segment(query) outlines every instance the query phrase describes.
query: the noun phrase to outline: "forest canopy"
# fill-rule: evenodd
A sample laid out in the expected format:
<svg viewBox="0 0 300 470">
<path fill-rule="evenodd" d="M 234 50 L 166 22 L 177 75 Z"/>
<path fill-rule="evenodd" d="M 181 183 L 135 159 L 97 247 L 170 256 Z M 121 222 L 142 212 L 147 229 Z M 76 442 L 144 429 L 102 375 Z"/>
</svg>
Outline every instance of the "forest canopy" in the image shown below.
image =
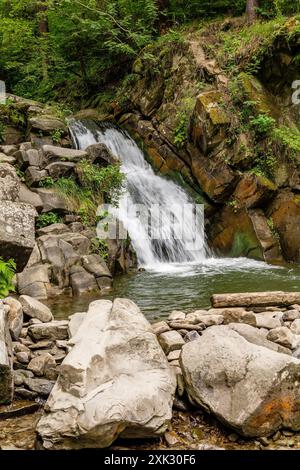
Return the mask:
<svg viewBox="0 0 300 470">
<path fill-rule="evenodd" d="M 162 31 L 196 19 L 215 17 L 223 15 L 240 15 L 245 13 L 247 0 L 92 0 L 0 0 L 0 79 L 5 80 L 9 90 L 16 94 L 45 101 L 60 98 L 67 100 L 71 90 L 72 98 L 87 96 L 91 96 L 105 84 L 121 78 L 129 71 L 133 61 L 142 49 L 157 38 Z M 299 0 L 262 0 L 254 2 L 255 8 L 262 17 L 269 17 L 276 14 L 299 12 Z"/>
</svg>

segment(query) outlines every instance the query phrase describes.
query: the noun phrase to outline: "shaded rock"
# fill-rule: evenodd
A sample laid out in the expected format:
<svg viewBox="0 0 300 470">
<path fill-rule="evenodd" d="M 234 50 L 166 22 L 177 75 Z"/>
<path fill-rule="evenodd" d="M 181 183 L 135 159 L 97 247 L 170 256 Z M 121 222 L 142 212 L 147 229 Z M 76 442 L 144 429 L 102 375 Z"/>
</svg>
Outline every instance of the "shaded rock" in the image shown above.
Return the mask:
<svg viewBox="0 0 300 470">
<path fill-rule="evenodd" d="M 55 382 L 44 379 L 36 378 L 26 378 L 24 381 L 25 385 L 27 386 L 29 390 L 43 397 L 48 397 L 50 394 Z"/>
<path fill-rule="evenodd" d="M 115 155 L 113 155 L 106 145 L 102 143 L 98 143 L 98 144 L 91 145 L 88 147 L 86 149 L 89 159 L 92 163 L 97 163 L 101 165 L 102 166 L 106 166 L 115 164 L 119 163 L 119 158 Z"/>
<path fill-rule="evenodd" d="M 280 242 L 285 259 L 300 262 L 300 233 L 299 229 L 300 223 L 300 200 L 299 195 L 294 194 L 291 190 L 284 190 L 279 193 L 269 206 L 267 212 L 268 217 L 272 219 L 274 227 L 278 234 L 279 234 Z M 297 304 L 297 301 L 293 302 Z"/>
<path fill-rule="evenodd" d="M 82 255 L 86 255 L 89 253 L 91 244 L 90 240 L 87 237 L 80 233 L 76 233 L 66 232 L 68 233 L 61 234 L 60 238 L 71 245 L 78 254 L 82 256 Z M 92 270 L 92 261 L 86 263 L 91 267 Z M 104 272 L 105 267 L 103 265 L 102 272 Z M 97 258 L 93 258 L 94 260 Z M 88 259 L 91 260 L 91 258 Z M 98 269 L 100 269 L 99 266 Z M 89 255 L 92 256 L 94 255 Z"/>
<path fill-rule="evenodd" d="M 55 340 L 59 339 L 61 340 L 68 339 L 68 321 L 60 320 L 62 321 L 56 320 L 49 323 L 44 323 L 40 324 L 32 325 L 28 328 L 28 332 L 29 336 L 35 340 L 39 341 L 44 339 Z"/>
<path fill-rule="evenodd" d="M 70 283 L 73 291 L 73 295 L 81 295 L 81 294 L 98 290 L 98 286 L 94 277 L 94 276 L 89 273 L 79 266 L 75 266 L 71 268 Z"/>
<path fill-rule="evenodd" d="M 282 427 L 295 430 L 300 428 L 299 387 L 300 369 L 300 361 L 284 354 L 280 354 L 263 347 L 253 345 L 227 326 L 215 326 L 206 330 L 198 341 L 188 343 L 183 347 L 181 357 L 181 364 L 187 392 L 193 403 L 196 403 L 212 413 L 223 422 L 245 436 L 264 436 L 272 434 Z"/>
<path fill-rule="evenodd" d="M 15 393 L 18 397 L 33 401 L 38 395 L 36 392 L 34 392 L 22 387 L 16 387 L 15 389 Z"/>
<path fill-rule="evenodd" d="M 25 173 L 25 175 L 26 181 L 29 186 L 38 186 L 41 181 L 48 177 L 48 175 L 47 171 L 38 169 L 38 168 L 34 166 L 29 166 L 31 167 L 28 167 Z"/>
<path fill-rule="evenodd" d="M 6 259 L 13 258 L 16 262 L 18 271 L 21 271 L 26 265 L 34 247 L 35 241 L 35 218 L 37 214 L 34 208 L 27 204 L 8 201 L 0 201 L 0 218 L 1 222 L 0 227 L 0 256 Z"/>
<path fill-rule="evenodd" d="M 36 299 L 26 295 L 21 295 L 19 299 L 21 303 L 23 308 L 23 312 L 28 316 L 39 320 L 45 323 L 49 322 L 53 320 L 53 316 L 51 310 L 45 305 Z"/>
<path fill-rule="evenodd" d="M 184 341 L 181 336 L 177 331 L 166 331 L 168 332 L 161 333 L 158 338 L 159 342 L 163 349 L 166 355 L 167 355 L 172 351 L 179 349 L 183 346 L 184 342 Z"/>
<path fill-rule="evenodd" d="M 150 437 L 163 434 L 172 415 L 172 405 L 176 384 L 166 359 L 149 324 L 135 304 L 125 299 L 116 299 L 113 304 L 108 301 L 97 301 L 92 303 L 81 327 L 71 341 L 75 345 L 61 366 L 60 375 L 46 405 L 46 413 L 38 424 L 37 430 L 45 448 L 65 449 L 107 447 L 120 435 L 125 438 Z"/>
<path fill-rule="evenodd" d="M 200 338 L 200 336 L 198 332 L 194 330 L 190 331 L 184 336 L 184 342 L 186 343 L 192 341 L 194 341 Z"/>
<path fill-rule="evenodd" d="M 48 292 L 50 288 L 50 283 L 47 265 L 36 265 L 26 269 L 21 273 L 17 275 L 17 280 L 18 290 L 21 295 L 27 295 L 39 299 L 48 299 Z"/>
<path fill-rule="evenodd" d="M 254 208 L 264 204 L 273 196 L 277 189 L 276 185 L 271 181 L 265 177 L 248 173 L 246 173 L 240 181 L 236 187 L 234 192 L 232 198 L 239 206 L 243 206 L 247 208 Z"/>
<path fill-rule="evenodd" d="M 4 153 L 5 155 L 9 156 L 13 156 L 14 154 L 18 149 L 17 145 L 1 145 L 0 147 L 0 151 Z"/>
<path fill-rule="evenodd" d="M 266 217 L 261 209 L 247 209 L 244 207 L 240 208 L 234 205 L 227 205 L 213 217 L 209 230 L 208 238 L 212 247 L 217 253 L 228 256 L 236 257 L 243 256 L 266 261 L 272 263 L 278 263 L 283 262 L 279 242 L 277 238 L 271 230 Z"/>
<path fill-rule="evenodd" d="M 21 303 L 16 299 L 12 297 L 8 297 L 3 300 L 5 305 L 8 305 L 10 309 L 7 316 L 9 331 L 13 340 L 18 340 L 19 336 L 20 336 L 23 325 L 23 311 Z"/>
<path fill-rule="evenodd" d="M 65 177 L 75 171 L 75 167 L 76 167 L 75 163 L 69 162 L 65 162 L 57 161 L 59 162 L 54 162 L 47 165 L 45 169 L 53 179 L 58 179 L 62 177 Z"/>
</svg>

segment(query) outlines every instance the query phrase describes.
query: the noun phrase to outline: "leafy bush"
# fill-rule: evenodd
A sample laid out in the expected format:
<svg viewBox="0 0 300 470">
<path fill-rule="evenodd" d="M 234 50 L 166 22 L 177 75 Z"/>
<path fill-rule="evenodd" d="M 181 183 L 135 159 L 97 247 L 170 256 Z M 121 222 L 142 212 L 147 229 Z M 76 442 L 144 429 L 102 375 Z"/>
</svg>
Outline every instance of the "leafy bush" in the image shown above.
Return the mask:
<svg viewBox="0 0 300 470">
<path fill-rule="evenodd" d="M 61 217 L 57 214 L 53 212 L 47 212 L 49 213 L 40 214 L 37 219 L 36 222 L 37 229 L 38 228 L 42 228 L 53 224 L 60 223 L 61 221 Z"/>
<path fill-rule="evenodd" d="M 262 136 L 266 136 L 271 133 L 271 132 L 274 128 L 275 124 L 276 121 L 271 117 L 267 115 L 263 114 L 259 114 L 257 117 L 253 117 L 250 121 L 250 124 L 258 135 L 262 137 Z"/>
<path fill-rule="evenodd" d="M 104 261 L 107 261 L 109 255 L 108 250 L 108 245 L 106 241 L 105 240 L 101 240 L 97 237 L 98 238 L 93 238 L 91 241 L 91 249 L 92 253 L 96 254 L 100 256 L 101 256 Z"/>
<path fill-rule="evenodd" d="M 10 291 L 14 291 L 16 289 L 15 288 L 12 281 L 15 274 L 16 269 L 16 265 L 15 261 L 11 259 L 7 261 L 4 261 L 1 257 L 0 260 L 0 298 L 4 298 L 8 295 Z"/>
</svg>

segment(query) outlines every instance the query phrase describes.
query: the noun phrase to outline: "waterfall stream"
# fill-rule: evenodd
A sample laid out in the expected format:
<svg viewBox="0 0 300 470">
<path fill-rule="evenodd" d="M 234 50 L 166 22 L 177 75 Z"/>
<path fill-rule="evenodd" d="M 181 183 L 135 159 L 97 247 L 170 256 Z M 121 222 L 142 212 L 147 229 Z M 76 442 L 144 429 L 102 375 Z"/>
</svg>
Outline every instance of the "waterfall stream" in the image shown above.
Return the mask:
<svg viewBox="0 0 300 470">
<path fill-rule="evenodd" d="M 90 145 L 97 143 L 103 143 L 121 160 L 121 170 L 126 176 L 125 191 L 120 200 L 119 209 L 110 209 L 122 223 L 129 235 L 137 256 L 139 264 L 147 269 L 163 270 L 171 265 L 201 263 L 205 258 L 204 227 L 204 217 L 202 206 L 197 206 L 191 199 L 186 191 L 169 179 L 156 175 L 152 168 L 146 160 L 142 151 L 127 133 L 114 126 L 108 125 L 99 126 L 91 121 L 75 121 L 69 124 L 76 148 L 85 149 Z"/>
</svg>

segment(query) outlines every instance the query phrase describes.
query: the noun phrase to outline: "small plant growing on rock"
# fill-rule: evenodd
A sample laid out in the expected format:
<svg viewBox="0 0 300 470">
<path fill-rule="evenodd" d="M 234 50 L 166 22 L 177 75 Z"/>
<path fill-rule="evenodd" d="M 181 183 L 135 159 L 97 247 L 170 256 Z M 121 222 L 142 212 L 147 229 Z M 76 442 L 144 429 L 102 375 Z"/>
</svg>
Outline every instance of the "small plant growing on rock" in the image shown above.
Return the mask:
<svg viewBox="0 0 300 470">
<path fill-rule="evenodd" d="M 37 228 L 41 228 L 46 227 L 53 224 L 60 223 L 61 221 L 61 219 L 59 215 L 53 212 L 47 212 L 49 213 L 41 214 L 39 215 L 36 222 L 36 226 Z"/>
<path fill-rule="evenodd" d="M 263 114 L 259 114 L 258 116 L 253 118 L 249 121 L 251 126 L 259 137 L 264 137 L 270 134 L 273 129 L 274 129 L 275 123 L 276 121 L 271 117 L 267 115 Z"/>
<path fill-rule="evenodd" d="M 16 268 L 16 264 L 14 260 L 12 259 L 5 261 L 0 257 L 0 298 L 5 298 L 9 293 L 10 292 L 15 290 L 15 288 L 13 284 L 13 278 L 15 274 Z"/>
<path fill-rule="evenodd" d="M 58 144 L 60 143 L 63 133 L 64 132 L 60 129 L 56 129 L 51 135 L 51 136 L 53 143 Z"/>
<path fill-rule="evenodd" d="M 186 113 L 182 111 L 177 114 L 177 127 L 175 128 L 174 135 L 174 143 L 178 148 L 182 148 L 184 145 L 187 139 L 188 129 L 188 117 Z"/>
<path fill-rule="evenodd" d="M 98 238 L 93 238 L 91 241 L 91 249 L 92 253 L 99 255 L 104 261 L 107 261 L 109 253 L 108 252 L 108 246 L 107 242 Z"/>
</svg>

